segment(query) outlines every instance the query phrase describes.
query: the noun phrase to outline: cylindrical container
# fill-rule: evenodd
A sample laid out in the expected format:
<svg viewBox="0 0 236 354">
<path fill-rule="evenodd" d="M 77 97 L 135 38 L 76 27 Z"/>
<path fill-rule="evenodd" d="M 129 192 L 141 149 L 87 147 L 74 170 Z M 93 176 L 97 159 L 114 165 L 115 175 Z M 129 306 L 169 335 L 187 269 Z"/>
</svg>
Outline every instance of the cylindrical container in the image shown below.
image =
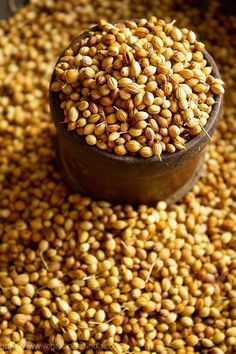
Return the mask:
<svg viewBox="0 0 236 354">
<path fill-rule="evenodd" d="M 221 0 L 220 2 L 224 11 L 228 14 L 232 15 L 236 14 L 236 4 L 235 0 Z"/>
<path fill-rule="evenodd" d="M 95 199 L 107 200 L 114 203 L 145 204 L 153 204 L 160 200 L 164 200 L 168 203 L 174 203 L 185 195 L 193 186 L 200 176 L 204 159 L 206 145 L 216 126 L 221 114 L 222 104 L 222 96 L 217 97 L 217 103 L 214 105 L 207 123 L 202 132 L 191 140 L 186 145 L 186 149 L 171 154 L 167 153 L 162 154 L 162 162 L 156 157 L 147 158 L 128 156 L 118 156 L 109 152 L 87 144 L 84 138 L 73 131 L 67 131 L 66 124 L 61 124 L 64 120 L 64 115 L 60 105 L 59 93 L 50 91 L 50 102 L 51 112 L 57 131 L 57 156 L 60 170 L 66 182 L 75 192 L 79 192 L 90 196 Z M 213 69 L 213 76 L 220 77 L 217 67 L 212 57 L 205 51 L 204 56 Z M 83 32 L 71 45 L 72 48 L 78 40 L 87 36 L 87 32 Z M 54 73 L 52 79 L 52 83 L 55 78 Z M 91 30 L 97 30 L 96 26 Z"/>
<path fill-rule="evenodd" d="M 5 19 L 7 18 L 17 11 L 22 5 L 26 4 L 27 0 L 1 0 L 0 3 L 0 19 Z"/>
</svg>

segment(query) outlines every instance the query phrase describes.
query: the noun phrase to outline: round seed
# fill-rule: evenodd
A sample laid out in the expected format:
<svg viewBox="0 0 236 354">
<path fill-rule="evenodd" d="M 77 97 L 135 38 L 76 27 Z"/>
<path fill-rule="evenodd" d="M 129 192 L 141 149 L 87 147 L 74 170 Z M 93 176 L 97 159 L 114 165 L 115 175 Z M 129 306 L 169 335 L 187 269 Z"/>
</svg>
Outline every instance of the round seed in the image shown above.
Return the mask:
<svg viewBox="0 0 236 354">
<path fill-rule="evenodd" d="M 66 71 L 65 74 L 65 78 L 66 82 L 72 84 L 76 82 L 78 80 L 79 74 L 77 70 L 78 69 L 70 69 Z"/>
<path fill-rule="evenodd" d="M 75 108 L 74 106 L 70 108 L 69 113 L 69 118 L 72 122 L 76 122 L 79 116 L 79 114 L 76 108 L 76 106 Z"/>
<path fill-rule="evenodd" d="M 153 152 L 151 148 L 147 146 L 146 147 L 142 147 L 139 151 L 140 155 L 145 158 L 151 157 L 153 154 Z"/>
<path fill-rule="evenodd" d="M 116 112 L 116 116 L 119 121 L 123 122 L 127 121 L 128 117 L 127 111 L 126 113 L 124 110 L 120 109 L 119 108 Z"/>
<path fill-rule="evenodd" d="M 86 142 L 90 145 L 96 145 L 97 141 L 97 139 L 95 135 L 89 134 L 88 134 L 85 139 L 86 139 Z"/>
<path fill-rule="evenodd" d="M 129 152 L 134 153 L 139 151 L 141 147 L 141 145 L 138 141 L 134 140 L 131 140 L 125 144 L 126 148 Z"/>
<path fill-rule="evenodd" d="M 225 91 L 223 86 L 220 84 L 216 84 L 218 83 L 211 85 L 210 87 L 213 93 L 217 95 L 225 94 L 224 93 Z"/>
<path fill-rule="evenodd" d="M 168 128 L 169 134 L 172 138 L 174 138 L 180 135 L 181 131 L 180 132 L 180 128 L 175 125 L 172 125 Z"/>
</svg>

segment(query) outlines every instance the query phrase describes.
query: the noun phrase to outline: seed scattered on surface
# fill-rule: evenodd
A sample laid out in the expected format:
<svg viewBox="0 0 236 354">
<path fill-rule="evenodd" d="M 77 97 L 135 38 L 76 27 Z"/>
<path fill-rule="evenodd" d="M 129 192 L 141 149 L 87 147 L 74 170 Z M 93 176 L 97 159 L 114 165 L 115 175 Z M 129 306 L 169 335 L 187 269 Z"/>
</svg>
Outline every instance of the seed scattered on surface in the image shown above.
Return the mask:
<svg viewBox="0 0 236 354">
<path fill-rule="evenodd" d="M 90 2 L 74 1 L 32 0 L 8 20 L 1 22 L 0 85 L 0 145 L 0 353 L 23 354 L 39 354 L 52 350 L 68 354 L 91 353 L 97 351 L 101 354 L 125 353 L 190 354 L 234 354 L 236 349 L 235 336 L 236 321 L 235 216 L 236 113 L 235 48 L 233 44 L 234 19 L 223 14 L 217 2 L 207 8 L 207 16 L 198 8 L 180 0 L 174 10 L 172 1 L 152 1 L 148 3 L 137 0 Z M 100 18 L 116 19 L 149 16 L 154 14 L 166 18 L 175 18 L 182 27 L 197 30 L 206 41 L 209 50 L 216 59 L 227 85 L 224 112 L 216 133 L 208 147 L 204 175 L 182 201 L 169 207 L 163 201 L 152 207 L 146 206 L 114 205 L 73 193 L 66 187 L 55 165 L 55 131 L 49 116 L 47 93 L 51 72 L 59 54 L 82 31 Z M 113 151 L 122 156 L 128 154 L 126 144 L 134 139 L 143 147 L 146 131 L 150 139 L 150 148 L 158 144 L 165 150 L 177 151 L 172 141 L 164 142 L 171 124 L 184 129 L 200 113 L 196 108 L 206 112 L 193 88 L 201 82 L 199 54 L 195 59 L 196 70 L 183 68 L 184 62 L 176 62 L 174 78 L 171 83 L 173 93 L 179 85 L 189 94 L 181 82 L 183 78 L 192 92 L 189 108 L 180 115 L 178 107 L 166 98 L 167 82 L 157 75 L 169 76 L 171 67 L 168 62 L 173 54 L 166 46 L 172 46 L 174 24 L 157 20 L 154 27 L 157 35 L 165 27 L 166 35 L 153 41 L 153 48 L 164 49 L 162 54 L 157 55 L 147 43 L 134 59 L 126 52 L 124 64 L 119 60 L 113 34 L 121 45 L 126 42 L 127 27 L 118 32 L 112 24 L 105 42 L 110 43 L 108 60 L 104 59 L 101 72 L 96 72 L 96 59 L 80 73 L 81 65 L 89 65 L 96 52 L 97 36 L 92 36 L 89 43 L 77 48 L 78 53 L 67 50 L 63 65 L 56 70 L 62 79 L 52 86 L 66 96 L 67 114 L 73 105 L 79 113 L 75 129 L 83 128 L 89 123 L 88 135 L 101 136 L 100 147 L 107 149 L 107 133 L 120 132 L 120 127 L 116 115 L 117 108 L 129 112 L 134 124 L 123 129 Z M 63 73 L 72 65 L 73 59 L 81 79 L 86 80 L 85 85 L 91 85 L 92 95 L 118 99 L 116 89 L 112 92 L 104 76 L 123 71 L 114 78 L 118 81 L 127 77 L 141 86 L 139 94 L 131 94 L 123 89 L 122 107 L 113 102 L 101 109 L 99 97 L 98 104 L 84 100 L 89 92 L 86 86 L 80 94 L 76 88 L 77 82 L 70 84 L 65 82 Z M 157 73 L 146 82 L 141 72 L 136 75 L 128 71 L 133 62 L 138 62 L 142 71 L 148 65 L 158 66 Z M 133 119 L 138 104 L 138 111 L 149 113 L 144 105 L 149 105 L 147 92 L 153 94 L 156 115 L 140 120 Z M 128 38 L 130 45 L 146 37 L 146 31 L 138 29 L 134 36 Z M 209 105 L 215 104 L 216 97 L 202 91 L 199 98 Z M 196 37 L 193 31 L 181 30 L 183 39 L 186 34 L 190 45 L 195 45 Z M 175 43 L 176 51 L 188 52 L 189 43 Z M 204 66 L 204 75 L 211 75 L 211 68 Z M 168 113 L 166 109 L 172 112 L 173 122 L 169 122 Z M 146 19 L 141 21 L 140 27 L 147 27 Z M 202 128 L 194 121 L 191 128 Z M 214 80 L 208 78 L 207 84 L 211 86 Z M 196 50 L 203 50 L 198 41 Z"/>
</svg>

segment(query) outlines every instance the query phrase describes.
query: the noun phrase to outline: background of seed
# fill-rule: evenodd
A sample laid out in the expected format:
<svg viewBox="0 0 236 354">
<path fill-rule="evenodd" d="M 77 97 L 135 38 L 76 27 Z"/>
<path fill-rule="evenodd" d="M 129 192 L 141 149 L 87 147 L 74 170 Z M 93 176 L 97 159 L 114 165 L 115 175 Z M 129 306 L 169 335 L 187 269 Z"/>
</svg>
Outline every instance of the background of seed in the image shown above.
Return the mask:
<svg viewBox="0 0 236 354">
<path fill-rule="evenodd" d="M 93 353 L 79 347 L 79 341 L 112 345 L 106 353 L 187 353 L 234 354 L 236 349 L 236 261 L 235 208 L 236 160 L 235 117 L 236 109 L 235 18 L 223 16 L 216 2 L 201 12 L 184 1 L 155 1 L 72 1 L 33 0 L 14 17 L 0 24 L 0 210 L 0 353 L 5 353 L 3 346 L 17 344 L 10 354 L 22 353 L 24 344 L 45 342 L 61 348 L 64 353 Z M 55 60 L 61 52 L 79 32 L 96 22 L 100 18 L 114 19 L 149 16 L 153 14 L 166 20 L 177 19 L 178 26 L 185 26 L 197 31 L 218 63 L 227 86 L 224 113 L 213 141 L 209 146 L 204 176 L 182 202 L 169 210 L 162 201 L 154 209 L 144 206 L 134 209 L 130 206 L 114 206 L 69 193 L 55 166 L 54 141 L 55 130 L 50 119 L 47 96 L 49 80 Z M 35 352 L 27 349 L 26 354 Z"/>
</svg>

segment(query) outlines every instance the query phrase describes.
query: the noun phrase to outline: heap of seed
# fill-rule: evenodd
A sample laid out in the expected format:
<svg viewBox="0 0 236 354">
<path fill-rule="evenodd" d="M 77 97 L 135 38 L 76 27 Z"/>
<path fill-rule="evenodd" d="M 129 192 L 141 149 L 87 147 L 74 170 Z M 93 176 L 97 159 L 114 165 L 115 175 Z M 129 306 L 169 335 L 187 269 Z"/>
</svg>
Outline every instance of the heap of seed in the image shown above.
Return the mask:
<svg viewBox="0 0 236 354">
<path fill-rule="evenodd" d="M 195 33 L 185 28 L 180 29 L 174 25 L 174 21 L 169 23 L 152 16 L 149 20 L 142 19 L 137 22 L 125 21 L 114 25 L 100 20 L 98 30 L 89 32 L 87 37 L 78 41 L 73 47 L 66 50 L 56 66 L 55 71 L 55 80 L 51 86 L 51 90 L 60 92 L 61 106 L 69 131 L 74 130 L 80 135 L 85 137 L 86 142 L 90 145 L 96 145 L 99 149 L 108 150 L 120 156 L 128 154 L 141 156 L 147 158 L 154 155 L 160 157 L 163 152 L 173 153 L 177 150 L 183 150 L 187 141 L 202 132 L 209 118 L 213 106 L 216 102 L 216 95 L 224 94 L 223 81 L 212 75 L 212 68 L 207 62 L 204 56 L 205 45 L 197 41 Z"/>
<path fill-rule="evenodd" d="M 0 255 L 0 354 L 47 354 L 51 352 L 71 354 L 236 354 L 236 199 L 236 57 L 235 18 L 223 16 L 218 4 L 213 1 L 207 11 L 188 6 L 188 0 L 177 0 L 173 1 L 111 0 L 32 0 L 10 20 L 0 22 Z M 66 48 L 73 38 L 101 17 L 113 19 L 150 16 L 155 13 L 169 22 L 174 16 L 180 25 L 198 31 L 216 60 L 228 88 L 225 97 L 225 110 L 214 138 L 208 149 L 204 175 L 185 199 L 169 208 L 162 202 L 153 208 L 143 205 L 136 208 L 95 201 L 71 192 L 65 185 L 56 167 L 54 142 L 55 130 L 50 117 L 47 94 L 50 78 L 56 58 L 60 55 L 61 48 Z"/>
</svg>

